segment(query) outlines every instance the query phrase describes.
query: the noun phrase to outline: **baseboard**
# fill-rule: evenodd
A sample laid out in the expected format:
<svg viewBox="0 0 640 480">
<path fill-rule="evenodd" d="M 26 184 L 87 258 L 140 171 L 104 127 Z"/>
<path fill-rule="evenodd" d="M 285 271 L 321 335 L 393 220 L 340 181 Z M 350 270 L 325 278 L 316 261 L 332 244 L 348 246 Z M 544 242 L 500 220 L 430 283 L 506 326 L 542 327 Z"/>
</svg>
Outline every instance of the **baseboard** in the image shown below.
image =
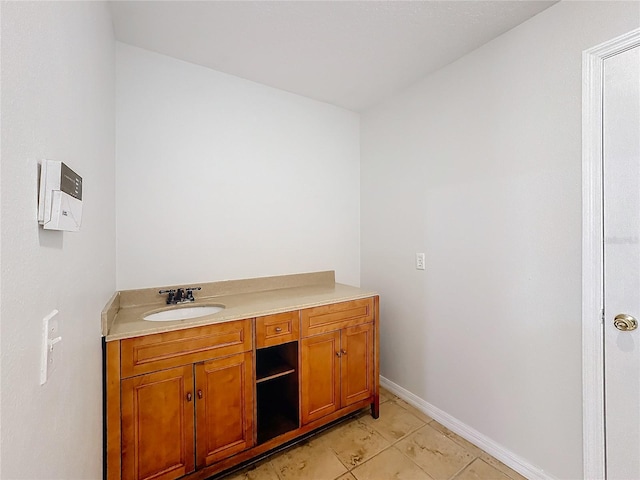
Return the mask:
<svg viewBox="0 0 640 480">
<path fill-rule="evenodd" d="M 445 412 L 382 376 L 380 376 L 380 385 L 440 423 L 447 428 L 475 445 L 520 474 L 530 480 L 556 480 L 556 478 L 533 465 L 496 442 Z"/>
</svg>

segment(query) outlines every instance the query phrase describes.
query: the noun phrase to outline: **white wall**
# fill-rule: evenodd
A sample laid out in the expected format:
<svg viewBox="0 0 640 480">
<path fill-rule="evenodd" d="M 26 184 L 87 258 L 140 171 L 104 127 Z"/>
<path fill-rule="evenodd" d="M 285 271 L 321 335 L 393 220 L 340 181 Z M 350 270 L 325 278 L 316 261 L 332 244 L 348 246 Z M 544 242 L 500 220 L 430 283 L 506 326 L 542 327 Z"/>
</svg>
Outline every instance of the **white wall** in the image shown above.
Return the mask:
<svg viewBox="0 0 640 480">
<path fill-rule="evenodd" d="M 102 412 L 100 311 L 115 288 L 115 145 L 115 49 L 110 16 L 103 2 L 3 2 L 1 15 L 2 148 L 1 177 L 1 278 L 2 350 L 1 387 L 1 478 L 83 479 L 102 478 Z M 80 233 L 43 232 L 37 225 L 37 163 L 42 158 L 62 160 L 84 177 L 84 218 Z M 55 349 L 56 368 L 46 385 L 39 386 L 41 318 L 58 308 L 63 340 Z"/>
<path fill-rule="evenodd" d="M 639 26 L 640 3 L 592 2 L 561 2 L 363 115 L 361 122 L 362 285 L 380 290 L 382 315 L 381 374 L 559 479 L 582 479 L 581 394 L 581 51 Z M 415 252 L 426 252 L 426 272 L 414 270 Z"/>
<path fill-rule="evenodd" d="M 117 215 L 117 288 L 123 289 L 335 269 L 338 281 L 359 285 L 359 116 L 352 112 L 124 44 L 117 43 L 117 159 L 116 163 Z"/>
</svg>

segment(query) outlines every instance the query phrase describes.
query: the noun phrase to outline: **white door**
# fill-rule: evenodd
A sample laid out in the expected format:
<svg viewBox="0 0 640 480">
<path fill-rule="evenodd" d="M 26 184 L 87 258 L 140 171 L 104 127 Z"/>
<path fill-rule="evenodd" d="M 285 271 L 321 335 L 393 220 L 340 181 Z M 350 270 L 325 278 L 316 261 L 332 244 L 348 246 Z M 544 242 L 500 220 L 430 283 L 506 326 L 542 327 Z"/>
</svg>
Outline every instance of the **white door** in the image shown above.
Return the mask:
<svg viewBox="0 0 640 480">
<path fill-rule="evenodd" d="M 640 329 L 633 329 L 634 319 L 640 319 L 640 46 L 604 59 L 603 135 L 604 213 L 604 323 L 606 463 L 607 480 L 640 480 Z"/>
</svg>

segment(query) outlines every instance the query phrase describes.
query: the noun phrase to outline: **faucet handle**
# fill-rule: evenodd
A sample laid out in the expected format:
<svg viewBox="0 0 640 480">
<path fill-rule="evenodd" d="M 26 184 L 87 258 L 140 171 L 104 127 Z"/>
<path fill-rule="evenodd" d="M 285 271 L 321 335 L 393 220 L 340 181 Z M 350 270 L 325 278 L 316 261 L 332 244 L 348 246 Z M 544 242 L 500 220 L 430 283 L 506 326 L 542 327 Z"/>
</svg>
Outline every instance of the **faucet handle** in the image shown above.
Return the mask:
<svg viewBox="0 0 640 480">
<path fill-rule="evenodd" d="M 168 295 L 166 302 L 167 304 L 171 304 L 174 303 L 174 295 L 176 292 L 176 290 L 174 289 L 169 289 L 167 290 L 161 290 L 160 289 L 159 294 L 163 294 L 167 293 Z"/>
<path fill-rule="evenodd" d="M 185 300 L 193 302 L 195 299 L 193 295 L 193 291 L 197 291 L 201 290 L 201 287 L 189 287 L 185 289 L 186 293 Z"/>
</svg>

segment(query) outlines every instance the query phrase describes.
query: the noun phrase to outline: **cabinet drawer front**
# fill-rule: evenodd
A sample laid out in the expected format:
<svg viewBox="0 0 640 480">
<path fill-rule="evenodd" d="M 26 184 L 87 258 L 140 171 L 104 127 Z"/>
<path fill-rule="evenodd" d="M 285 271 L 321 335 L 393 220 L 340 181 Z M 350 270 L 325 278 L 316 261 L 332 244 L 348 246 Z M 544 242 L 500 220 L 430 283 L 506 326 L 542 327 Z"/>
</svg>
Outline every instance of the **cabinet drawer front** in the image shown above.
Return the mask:
<svg viewBox="0 0 640 480">
<path fill-rule="evenodd" d="M 261 348 L 280 344 L 298 340 L 299 336 L 299 311 L 293 311 L 280 314 L 272 315 L 256 318 L 256 344 L 257 348 Z"/>
<path fill-rule="evenodd" d="M 248 351 L 252 350 L 251 327 L 251 319 L 243 320 L 200 327 L 122 340 L 121 345 L 121 374 L 123 378 L 210 359 Z"/>
<path fill-rule="evenodd" d="M 368 323 L 373 321 L 373 298 L 367 298 L 353 301 L 339 303 L 306 309 L 301 311 L 302 336 L 306 337 L 360 324 Z"/>
</svg>

